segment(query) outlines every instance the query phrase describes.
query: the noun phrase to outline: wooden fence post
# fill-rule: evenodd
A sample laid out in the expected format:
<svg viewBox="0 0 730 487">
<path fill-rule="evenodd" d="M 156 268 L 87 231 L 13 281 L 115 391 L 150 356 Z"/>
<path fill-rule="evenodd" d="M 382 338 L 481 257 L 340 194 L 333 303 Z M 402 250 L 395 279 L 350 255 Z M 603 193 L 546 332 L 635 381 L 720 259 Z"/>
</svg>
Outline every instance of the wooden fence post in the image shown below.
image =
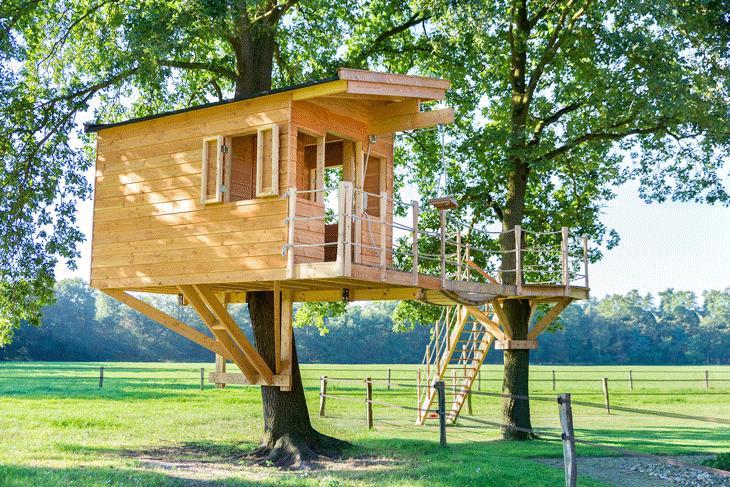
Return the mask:
<svg viewBox="0 0 730 487">
<path fill-rule="evenodd" d="M 319 413 L 319 417 L 325 417 L 325 406 L 327 390 L 327 376 L 320 376 L 320 400 Z"/>
<path fill-rule="evenodd" d="M 559 412 L 561 425 L 564 457 L 565 481 L 566 487 L 575 487 L 577 484 L 577 460 L 575 450 L 575 442 L 573 426 L 572 412 L 570 398 L 570 394 L 561 394 L 558 396 Z"/>
<path fill-rule="evenodd" d="M 104 375 L 104 366 L 100 367 L 99 380 L 99 388 L 101 388 L 103 387 Z"/>
<path fill-rule="evenodd" d="M 552 370 L 552 390 L 555 391 L 556 389 L 556 374 L 555 370 Z"/>
<path fill-rule="evenodd" d="M 440 441 L 440 447 L 447 447 L 446 434 L 445 391 L 445 385 L 443 381 L 437 381 L 434 385 L 438 395 L 438 413 L 439 419 Z"/>
<path fill-rule="evenodd" d="M 201 391 L 204 390 L 205 371 L 205 369 L 204 368 L 200 368 L 200 389 Z"/>
<path fill-rule="evenodd" d="M 608 384 L 608 379 L 606 378 L 602 378 L 602 384 L 604 399 L 606 409 L 608 414 L 611 414 L 610 409 L 609 397 Z"/>
<path fill-rule="evenodd" d="M 373 427 L 372 398 L 372 382 L 370 376 L 365 379 L 366 383 L 366 417 L 367 421 L 368 429 L 372 429 Z"/>
<path fill-rule="evenodd" d="M 707 370 L 705 370 L 705 388 L 708 389 L 709 389 L 709 371 Z"/>
<path fill-rule="evenodd" d="M 387 390 L 390 390 L 391 388 L 391 370 L 392 369 L 388 368 L 387 373 Z"/>
<path fill-rule="evenodd" d="M 629 384 L 630 390 L 632 390 L 634 389 L 633 380 L 632 370 L 629 370 Z"/>
</svg>

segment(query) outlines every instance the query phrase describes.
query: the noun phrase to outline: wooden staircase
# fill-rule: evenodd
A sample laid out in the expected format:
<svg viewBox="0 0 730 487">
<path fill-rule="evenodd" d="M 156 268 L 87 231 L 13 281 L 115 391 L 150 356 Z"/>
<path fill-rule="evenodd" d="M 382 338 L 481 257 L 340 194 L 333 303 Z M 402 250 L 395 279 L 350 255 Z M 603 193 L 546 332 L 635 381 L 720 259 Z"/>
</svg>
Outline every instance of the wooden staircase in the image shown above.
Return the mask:
<svg viewBox="0 0 730 487">
<path fill-rule="evenodd" d="M 418 373 L 418 401 L 419 407 L 417 424 L 422 425 L 428 419 L 436 419 L 437 394 L 433 384 L 439 381 L 445 381 L 447 419 L 453 423 L 457 418 L 478 375 L 479 370 L 495 338 L 484 319 L 493 321 L 492 330 L 497 321 L 490 303 L 486 305 L 478 313 L 474 307 L 456 304 L 444 308 L 439 319 L 434 326 L 434 332 L 425 352 L 423 361 Z"/>
</svg>

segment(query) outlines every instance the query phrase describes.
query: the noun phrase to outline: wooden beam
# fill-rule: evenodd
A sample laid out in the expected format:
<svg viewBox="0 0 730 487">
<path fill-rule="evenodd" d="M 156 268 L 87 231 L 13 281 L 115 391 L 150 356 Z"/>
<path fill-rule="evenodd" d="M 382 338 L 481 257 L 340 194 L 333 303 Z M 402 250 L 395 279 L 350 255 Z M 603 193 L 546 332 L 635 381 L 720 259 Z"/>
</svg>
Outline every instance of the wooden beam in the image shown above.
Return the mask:
<svg viewBox="0 0 730 487">
<path fill-rule="evenodd" d="M 381 135 L 410 130 L 432 127 L 441 124 L 445 124 L 452 123 L 454 119 L 454 112 L 452 108 L 444 108 L 446 109 L 435 110 L 410 114 L 379 120 L 371 121 L 368 125 L 368 134 Z"/>
<path fill-rule="evenodd" d="M 399 102 L 384 103 L 377 106 L 370 107 L 370 122 L 400 116 L 420 113 L 420 99 L 407 99 Z"/>
<path fill-rule="evenodd" d="M 502 341 L 506 339 L 504 332 L 499 328 L 498 324 L 493 321 L 481 310 L 474 306 L 465 306 L 469 313 L 483 325 L 484 325 L 491 334 L 495 336 L 496 339 Z"/>
<path fill-rule="evenodd" d="M 415 300 L 421 298 L 421 288 L 403 288 L 384 288 L 362 289 L 354 289 L 350 291 L 350 301 L 371 301 L 394 300 Z M 342 300 L 342 289 L 336 289 L 332 290 L 306 290 L 293 292 L 292 300 L 295 302 L 334 302 Z M 342 287 L 346 287 L 343 282 Z"/>
<path fill-rule="evenodd" d="M 218 321 L 206 305 L 194 287 L 189 285 L 183 285 L 178 287 L 190 304 L 196 311 L 202 320 L 214 334 L 216 338 L 230 354 L 233 361 L 250 382 L 254 384 L 257 379 L 256 371 L 248 359 L 235 344 L 224 327 Z"/>
<path fill-rule="evenodd" d="M 170 330 L 181 335 L 199 345 L 219 355 L 232 360 L 231 354 L 218 342 L 203 333 L 165 313 L 145 302 L 121 290 L 113 289 L 104 289 L 102 292 L 128 306 Z"/>
<path fill-rule="evenodd" d="M 225 307 L 218 299 L 213 292 L 203 286 L 193 285 L 193 287 L 203 299 L 212 312 L 247 358 L 259 374 L 268 385 L 271 385 L 273 373 L 267 364 L 247 338 L 233 318 L 230 315 Z"/>
<path fill-rule="evenodd" d="M 537 340 L 514 340 L 508 339 L 503 341 L 499 341 L 499 340 L 495 342 L 495 349 L 500 350 L 529 349 L 537 349 Z"/>
<path fill-rule="evenodd" d="M 499 324 L 501 324 L 506 335 L 509 339 L 513 338 L 513 332 L 511 326 L 502 306 L 496 298 L 491 304 L 498 318 Z"/>
<path fill-rule="evenodd" d="M 281 372 L 280 354 L 281 350 L 280 346 L 281 326 L 281 290 L 279 281 L 275 281 L 273 286 L 274 302 L 274 328 L 275 368 L 274 372 L 277 374 Z"/>
<path fill-rule="evenodd" d="M 303 100 L 347 92 L 348 84 L 347 80 L 342 79 L 326 83 L 318 84 L 298 89 L 292 92 L 292 100 Z"/>
<path fill-rule="evenodd" d="M 288 379 L 288 384 L 280 386 L 280 390 L 290 392 L 291 388 L 293 361 L 293 328 L 292 315 L 293 311 L 292 292 L 289 290 L 282 291 L 281 310 L 281 315 L 280 319 L 281 327 L 280 361 L 281 365 L 281 370 L 280 374 Z"/>
<path fill-rule="evenodd" d="M 209 382 L 219 384 L 255 385 L 270 385 L 282 387 L 282 388 L 290 384 L 290 378 L 285 376 L 275 374 L 272 377 L 272 384 L 267 384 L 260 376 L 253 382 L 248 380 L 245 375 L 237 373 L 215 372 L 211 372 L 209 375 Z"/>
<path fill-rule="evenodd" d="M 528 333 L 527 338 L 531 340 L 536 338 L 541 332 L 549 326 L 570 303 L 573 299 L 567 298 L 559 301 L 544 315 L 540 318 L 532 329 Z"/>
<path fill-rule="evenodd" d="M 438 88 L 445 90 L 450 87 L 450 81 L 445 79 L 421 76 L 377 72 L 358 69 L 342 67 L 338 69 L 338 78 L 342 80 L 361 81 L 399 85 Z"/>
</svg>

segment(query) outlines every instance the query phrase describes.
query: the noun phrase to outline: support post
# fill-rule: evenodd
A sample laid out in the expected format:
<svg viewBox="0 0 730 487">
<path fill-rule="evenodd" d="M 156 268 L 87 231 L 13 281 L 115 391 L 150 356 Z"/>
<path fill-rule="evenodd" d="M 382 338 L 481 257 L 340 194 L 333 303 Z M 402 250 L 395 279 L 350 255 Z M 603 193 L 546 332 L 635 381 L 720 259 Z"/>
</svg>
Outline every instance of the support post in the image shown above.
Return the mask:
<svg viewBox="0 0 730 487">
<path fill-rule="evenodd" d="M 201 391 L 204 390 L 205 373 L 205 369 L 201 367 L 200 370 L 200 389 Z"/>
<path fill-rule="evenodd" d="M 417 281 L 419 271 L 419 247 L 418 243 L 419 237 L 419 202 L 415 200 L 411 201 L 412 209 L 413 228 L 412 257 L 412 272 Z"/>
<path fill-rule="evenodd" d="M 217 374 L 221 374 L 226 372 L 226 359 L 219 354 L 215 354 L 215 370 Z M 225 383 L 217 382 L 216 384 L 216 388 L 225 388 L 226 384 Z"/>
<path fill-rule="evenodd" d="M 709 371 L 707 370 L 705 370 L 705 388 L 708 389 L 709 389 Z"/>
<path fill-rule="evenodd" d="M 327 389 L 327 376 L 320 376 L 320 398 L 319 413 L 319 417 L 325 417 L 325 409 Z"/>
<path fill-rule="evenodd" d="M 558 395 L 559 413 L 561 425 L 564 456 L 565 482 L 565 487 L 575 487 L 577 484 L 577 461 L 575 449 L 575 443 L 570 394 L 562 394 Z"/>
<path fill-rule="evenodd" d="M 552 370 L 552 390 L 555 391 L 556 389 L 556 374 L 555 370 Z"/>
<path fill-rule="evenodd" d="M 288 244 L 287 251 L 287 278 L 291 280 L 294 276 L 295 252 L 294 244 L 295 242 L 296 208 L 296 203 L 297 197 L 296 192 L 296 188 L 288 188 L 288 233 L 287 244 Z"/>
<path fill-rule="evenodd" d="M 280 374 L 288 377 L 288 385 L 280 387 L 280 391 L 290 391 L 291 387 L 293 364 L 293 340 L 292 317 L 293 307 L 291 290 L 283 290 L 281 304 L 281 317 L 280 322 L 281 326 L 280 349 L 281 356 L 280 359 L 280 365 L 281 369 Z"/>
<path fill-rule="evenodd" d="M 515 225 L 514 229 L 515 251 L 515 281 L 517 289 L 517 293 L 521 295 L 522 289 L 523 280 L 522 265 L 522 244 L 521 240 L 522 236 L 521 225 Z M 504 282 L 504 277 L 502 277 L 502 282 Z"/>
<path fill-rule="evenodd" d="M 588 237 L 589 236 L 585 235 L 582 237 L 583 255 L 584 281 L 584 285 L 587 289 L 589 287 L 588 268 Z"/>
<path fill-rule="evenodd" d="M 366 417 L 367 421 L 368 429 L 372 429 L 373 427 L 372 397 L 372 381 L 370 377 L 365 378 L 366 386 Z"/>
<path fill-rule="evenodd" d="M 633 390 L 634 388 L 633 379 L 632 370 L 629 370 L 629 384 L 630 390 Z"/>
<path fill-rule="evenodd" d="M 439 420 L 440 442 L 441 447 L 447 447 L 446 432 L 446 423 L 445 400 L 445 385 L 443 381 L 438 381 L 432 386 L 436 389 L 438 396 L 438 412 Z"/>
<path fill-rule="evenodd" d="M 473 415 L 472 402 L 472 397 L 471 390 L 470 388 L 467 392 L 467 409 L 468 413 L 470 416 Z"/>
<path fill-rule="evenodd" d="M 608 379 L 606 378 L 602 378 L 602 384 L 604 399 L 605 406 L 608 414 L 611 414 L 610 409 L 609 395 L 608 386 Z"/>
<path fill-rule="evenodd" d="M 561 230 L 562 237 L 561 250 L 562 274 L 562 285 L 567 288 L 569 285 L 569 275 L 568 260 L 569 240 L 569 236 L 568 227 L 562 227 Z"/>
<path fill-rule="evenodd" d="M 387 373 L 387 390 L 390 390 L 391 388 L 391 370 L 392 369 L 388 368 Z"/>
<path fill-rule="evenodd" d="M 421 379 L 421 368 L 419 367 L 417 371 L 417 406 L 420 410 L 421 404 L 421 390 L 422 386 Z M 419 414 L 420 416 L 420 411 Z"/>
<path fill-rule="evenodd" d="M 478 391 L 481 391 L 481 370 L 479 370 L 478 373 Z"/>
<path fill-rule="evenodd" d="M 104 367 L 102 366 L 100 367 L 99 376 L 99 388 L 101 388 L 103 387 L 104 375 Z"/>
<path fill-rule="evenodd" d="M 468 263 L 470 260 L 470 243 L 467 242 L 465 246 L 465 258 Z M 465 270 L 465 279 L 466 281 L 470 281 L 471 268 L 469 264 L 467 264 Z"/>
<path fill-rule="evenodd" d="M 386 268 L 387 256 L 387 192 L 383 191 L 380 196 L 380 236 L 380 266 L 383 271 Z"/>
<path fill-rule="evenodd" d="M 446 214 L 446 210 L 440 210 L 440 270 L 442 285 L 446 280 Z"/>
<path fill-rule="evenodd" d="M 456 280 L 462 280 L 462 254 L 461 235 L 461 231 L 459 228 L 456 235 L 456 249 L 457 271 L 457 275 Z"/>
</svg>

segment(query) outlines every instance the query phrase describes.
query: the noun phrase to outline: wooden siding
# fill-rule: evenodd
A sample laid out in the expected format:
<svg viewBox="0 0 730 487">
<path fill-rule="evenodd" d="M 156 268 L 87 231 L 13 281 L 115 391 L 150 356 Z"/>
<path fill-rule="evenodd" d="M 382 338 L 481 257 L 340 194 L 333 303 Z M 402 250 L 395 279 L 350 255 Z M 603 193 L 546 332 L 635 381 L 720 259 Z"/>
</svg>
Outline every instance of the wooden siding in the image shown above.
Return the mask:
<svg viewBox="0 0 730 487">
<path fill-rule="evenodd" d="M 227 203 L 202 205 L 200 201 L 203 138 L 217 135 L 234 136 L 274 123 L 279 126 L 279 179 L 282 192 L 287 188 L 289 143 L 289 103 L 287 95 L 275 95 L 258 99 L 103 130 L 98 136 L 92 250 L 91 283 L 94 287 L 125 287 L 185 283 L 226 282 L 238 275 L 256 276 L 260 272 L 285 269 L 285 257 L 280 254 L 286 239 L 286 201 L 275 196 Z"/>
</svg>

